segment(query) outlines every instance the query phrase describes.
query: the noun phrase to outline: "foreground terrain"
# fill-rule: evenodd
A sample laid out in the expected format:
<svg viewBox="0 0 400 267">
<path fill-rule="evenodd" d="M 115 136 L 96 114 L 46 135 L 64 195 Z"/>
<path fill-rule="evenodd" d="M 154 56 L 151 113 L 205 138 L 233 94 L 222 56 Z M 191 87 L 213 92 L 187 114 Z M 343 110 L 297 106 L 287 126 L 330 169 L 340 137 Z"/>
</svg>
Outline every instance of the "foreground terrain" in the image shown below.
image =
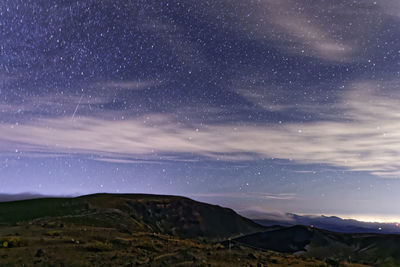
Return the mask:
<svg viewBox="0 0 400 267">
<path fill-rule="evenodd" d="M 186 198 L 171 196 L 139 195 L 119 195 L 98 194 L 70 199 L 41 199 L 0 203 L 0 266 L 354 266 L 367 266 L 348 262 L 352 259 L 342 258 L 333 258 L 328 255 L 316 259 L 319 255 L 294 255 L 297 251 L 286 251 L 273 246 L 277 241 L 281 246 L 293 248 L 291 236 L 270 242 L 270 248 L 267 244 L 254 242 L 254 238 L 263 233 L 280 231 L 287 228 L 269 228 L 263 227 L 237 214 L 229 209 L 197 202 Z M 299 251 L 305 248 L 300 246 Z"/>
<path fill-rule="evenodd" d="M 224 246 L 219 243 L 213 243 L 197 240 L 176 238 L 168 235 L 149 233 L 136 233 L 130 234 L 118 232 L 115 228 L 63 226 L 48 226 L 31 225 L 27 226 L 9 228 L 1 233 L 3 237 L 12 234 L 18 239 L 25 243 L 20 247 L 0 249 L 0 266 L 29 266 L 33 265 L 40 266 L 328 266 L 321 261 L 273 252 L 265 252 L 236 245 Z M 341 265 L 345 266 L 359 266 L 357 265 Z"/>
<path fill-rule="evenodd" d="M 346 260 L 352 262 L 363 263 L 367 265 L 380 266 L 400 266 L 400 235 L 355 233 L 349 234 L 338 233 L 299 225 L 293 227 L 283 228 L 251 234 L 237 238 L 232 241 L 238 244 L 256 248 L 263 250 L 271 250 L 286 253 L 290 253 L 304 256 L 308 258 L 316 258 L 326 260 L 337 261 L 337 262 Z"/>
</svg>

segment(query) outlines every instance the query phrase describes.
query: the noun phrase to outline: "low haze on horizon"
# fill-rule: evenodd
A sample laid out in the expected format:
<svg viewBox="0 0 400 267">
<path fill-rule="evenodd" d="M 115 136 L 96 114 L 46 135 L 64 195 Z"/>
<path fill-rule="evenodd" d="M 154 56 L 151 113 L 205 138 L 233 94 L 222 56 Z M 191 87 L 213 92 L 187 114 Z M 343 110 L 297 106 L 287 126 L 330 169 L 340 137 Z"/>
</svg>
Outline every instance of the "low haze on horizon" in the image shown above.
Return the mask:
<svg viewBox="0 0 400 267">
<path fill-rule="evenodd" d="M 400 179 L 400 2 L 395 0 L 331 1 L 280 0 L 198 1 L 193 0 L 139 1 L 98 1 L 0 0 L 0 185 L 0 194 L 80 195 L 99 192 L 168 194 L 188 196 L 197 200 L 243 210 L 305 214 L 328 214 L 363 220 L 400 221 L 396 205 L 399 201 Z"/>
</svg>

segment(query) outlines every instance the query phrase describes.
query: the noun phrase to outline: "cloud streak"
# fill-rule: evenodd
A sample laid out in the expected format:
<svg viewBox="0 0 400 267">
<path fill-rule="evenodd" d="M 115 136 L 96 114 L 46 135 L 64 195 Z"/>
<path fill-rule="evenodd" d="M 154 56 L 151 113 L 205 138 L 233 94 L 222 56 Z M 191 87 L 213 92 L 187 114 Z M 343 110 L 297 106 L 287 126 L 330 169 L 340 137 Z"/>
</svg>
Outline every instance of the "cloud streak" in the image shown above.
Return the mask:
<svg viewBox="0 0 400 267">
<path fill-rule="evenodd" d="M 222 26 L 231 30 L 268 45 L 274 44 L 278 49 L 292 54 L 311 57 L 333 63 L 357 61 L 363 58 L 362 50 L 366 48 L 371 37 L 378 33 L 383 21 L 394 13 L 391 7 L 397 7 L 393 0 L 385 4 L 375 1 L 348 1 L 344 0 L 336 1 L 276 0 L 249 1 L 245 0 L 235 2 L 224 0 L 224 9 L 231 8 L 230 23 L 219 22 Z M 207 10 L 210 18 L 218 21 L 218 8 Z"/>
<path fill-rule="evenodd" d="M 362 81 L 351 84 L 351 89 L 339 104 L 342 111 L 341 120 L 325 120 L 306 123 L 296 123 L 257 125 L 188 125 L 180 124 L 169 115 L 155 115 L 126 120 L 111 120 L 89 117 L 76 117 L 74 121 L 67 117 L 45 119 L 16 125 L 4 123 L 0 125 L 0 145 L 2 152 L 21 151 L 28 154 L 38 152 L 94 155 L 104 160 L 119 161 L 131 156 L 137 159 L 151 157 L 156 158 L 168 154 L 180 155 L 184 159 L 189 155 L 205 156 L 215 160 L 237 161 L 261 158 L 274 158 L 289 159 L 306 164 L 326 164 L 355 171 L 365 171 L 380 177 L 400 177 L 400 164 L 398 160 L 400 153 L 400 113 L 398 109 L 398 98 L 394 96 L 398 90 L 398 81 L 387 82 L 384 84 L 373 81 Z"/>
<path fill-rule="evenodd" d="M 244 198 L 244 199 L 248 198 L 252 198 L 268 200 L 291 200 L 296 199 L 297 195 L 293 193 L 279 193 L 277 194 L 271 193 L 249 192 L 219 192 L 215 193 L 202 193 L 190 194 L 191 197 L 210 198 L 237 198 L 239 199 Z"/>
<path fill-rule="evenodd" d="M 157 85 L 161 84 L 161 82 L 158 82 L 150 80 L 141 81 L 139 80 L 131 80 L 129 81 L 112 81 L 101 83 L 99 83 L 99 86 L 103 88 L 116 89 L 134 90 L 138 90 L 149 89 Z"/>
</svg>

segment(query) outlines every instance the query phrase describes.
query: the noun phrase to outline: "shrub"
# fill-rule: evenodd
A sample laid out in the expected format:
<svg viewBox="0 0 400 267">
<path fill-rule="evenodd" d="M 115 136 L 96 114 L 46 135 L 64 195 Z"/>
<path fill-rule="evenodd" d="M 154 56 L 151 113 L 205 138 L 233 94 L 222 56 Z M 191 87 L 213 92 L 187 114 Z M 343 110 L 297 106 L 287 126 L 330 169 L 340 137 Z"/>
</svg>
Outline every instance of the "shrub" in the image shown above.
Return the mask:
<svg viewBox="0 0 400 267">
<path fill-rule="evenodd" d="M 220 250 L 220 249 L 224 249 L 226 247 L 220 243 L 218 243 L 214 245 L 215 249 Z"/>
<path fill-rule="evenodd" d="M 21 239 L 21 238 L 14 236 L 10 236 L 6 237 L 0 238 L 0 247 L 5 248 L 7 248 L 20 247 L 24 245 L 24 243 Z"/>
<path fill-rule="evenodd" d="M 61 235 L 61 232 L 59 231 L 50 231 L 46 233 L 47 236 L 56 237 Z"/>
<path fill-rule="evenodd" d="M 113 249 L 112 244 L 108 243 L 109 242 L 104 242 L 96 241 L 95 243 L 89 244 L 86 247 L 86 248 L 88 251 L 97 252 L 109 251 Z"/>
</svg>

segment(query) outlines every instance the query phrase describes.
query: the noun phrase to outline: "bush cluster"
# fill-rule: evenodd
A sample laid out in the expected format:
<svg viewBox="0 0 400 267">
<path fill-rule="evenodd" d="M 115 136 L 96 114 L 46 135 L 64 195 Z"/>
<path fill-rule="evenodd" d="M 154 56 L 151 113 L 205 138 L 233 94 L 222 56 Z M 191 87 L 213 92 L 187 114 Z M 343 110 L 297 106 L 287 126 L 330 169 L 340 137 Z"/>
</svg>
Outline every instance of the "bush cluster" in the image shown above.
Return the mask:
<svg viewBox="0 0 400 267">
<path fill-rule="evenodd" d="M 109 251 L 113 249 L 112 244 L 108 243 L 109 242 L 104 242 L 96 241 L 95 243 L 89 244 L 86 247 L 87 250 L 89 251 L 96 252 Z"/>
<path fill-rule="evenodd" d="M 25 245 L 21 238 L 14 236 L 7 236 L 9 237 L 4 237 L 0 238 L 0 248 L 7 248 L 20 247 L 24 245 Z"/>
</svg>

